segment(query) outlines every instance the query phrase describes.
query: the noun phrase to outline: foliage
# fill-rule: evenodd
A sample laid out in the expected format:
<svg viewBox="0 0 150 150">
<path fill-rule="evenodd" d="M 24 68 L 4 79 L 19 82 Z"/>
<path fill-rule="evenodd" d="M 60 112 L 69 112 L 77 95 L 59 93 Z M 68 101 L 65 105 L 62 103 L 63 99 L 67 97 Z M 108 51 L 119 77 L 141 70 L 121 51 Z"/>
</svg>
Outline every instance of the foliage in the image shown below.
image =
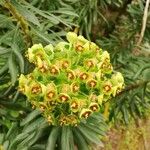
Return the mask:
<svg viewBox="0 0 150 150">
<path fill-rule="evenodd" d="M 49 44 L 56 45 L 56 41 L 58 42 L 63 41 L 64 37 L 68 31 L 75 29 L 75 31 L 79 30 L 79 33 L 84 35 L 87 39 L 95 42 L 103 49 L 109 51 L 112 65 L 114 66 L 114 69 L 122 73 L 125 80 L 125 89 L 114 98 L 105 104 L 109 104 L 109 110 L 104 106 L 102 110 L 110 112 L 107 120 L 113 122 L 120 122 L 128 124 L 134 118 L 135 120 L 146 115 L 150 107 L 150 87 L 149 80 L 150 68 L 149 49 L 150 29 L 149 14 L 148 17 L 144 37 L 141 44 L 137 46 L 137 42 L 141 33 L 142 20 L 145 4 L 144 0 L 75 0 L 6 0 L 1 0 L 0 3 L 0 99 L 0 149 L 27 149 L 44 149 L 50 145 L 56 146 L 62 143 L 66 142 L 66 145 L 71 142 L 75 143 L 79 149 L 89 149 L 86 147 L 82 147 L 92 139 L 97 141 L 95 132 L 103 136 L 106 124 L 105 124 L 102 115 L 97 114 L 97 126 L 91 129 L 91 123 L 86 123 L 88 120 L 93 121 L 92 114 L 85 122 L 81 122 L 81 129 L 77 128 L 74 130 L 69 126 L 65 128 L 60 127 L 60 129 L 53 127 L 49 127 L 38 110 L 32 110 L 31 106 L 23 95 L 17 90 L 18 84 L 18 78 L 20 74 L 27 74 L 31 72 L 34 66 L 30 64 L 24 56 L 28 47 L 30 47 L 34 44 L 42 43 L 44 47 Z M 72 132 L 74 138 L 68 141 L 60 137 L 72 136 Z M 84 128 L 82 128 L 83 124 L 86 126 L 90 125 L 90 127 L 86 127 L 86 133 Z M 60 130 L 59 135 L 55 134 L 59 130 Z M 56 137 L 51 139 L 54 134 Z M 136 52 L 140 52 L 137 56 Z M 91 146 L 93 143 L 89 142 Z M 101 126 L 98 126 L 99 122 Z"/>
</svg>

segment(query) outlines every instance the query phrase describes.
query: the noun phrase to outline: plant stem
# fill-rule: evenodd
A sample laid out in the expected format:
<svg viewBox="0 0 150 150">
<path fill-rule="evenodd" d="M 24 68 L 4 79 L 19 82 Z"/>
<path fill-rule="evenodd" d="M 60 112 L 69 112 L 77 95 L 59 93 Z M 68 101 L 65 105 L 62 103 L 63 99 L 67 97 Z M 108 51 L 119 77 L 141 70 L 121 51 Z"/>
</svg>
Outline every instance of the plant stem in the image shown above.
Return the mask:
<svg viewBox="0 0 150 150">
<path fill-rule="evenodd" d="M 118 96 L 124 93 L 125 92 L 129 92 L 127 91 L 133 90 L 139 87 L 144 85 L 150 81 L 140 81 L 140 82 L 133 84 L 132 84 L 128 86 L 122 91 L 116 96 Z"/>
<path fill-rule="evenodd" d="M 110 104 L 108 100 L 104 105 L 104 111 L 103 115 L 106 121 L 108 118 L 109 114 L 109 110 Z"/>
<path fill-rule="evenodd" d="M 20 23 L 21 30 L 23 31 L 24 37 L 27 47 L 30 47 L 32 44 L 32 40 L 29 33 L 30 32 L 29 29 L 28 24 L 24 17 L 21 15 L 19 13 L 16 9 L 11 3 L 11 2 L 8 1 L 10 0 L 5 0 L 4 7 L 8 9 L 12 15 L 17 21 L 18 22 Z"/>
<path fill-rule="evenodd" d="M 147 19 L 148 15 L 148 10 L 150 2 L 150 0 L 146 0 L 146 3 L 144 11 L 143 19 L 142 23 L 142 27 L 139 39 L 137 43 L 137 46 L 140 46 L 141 43 L 145 32 Z"/>
</svg>

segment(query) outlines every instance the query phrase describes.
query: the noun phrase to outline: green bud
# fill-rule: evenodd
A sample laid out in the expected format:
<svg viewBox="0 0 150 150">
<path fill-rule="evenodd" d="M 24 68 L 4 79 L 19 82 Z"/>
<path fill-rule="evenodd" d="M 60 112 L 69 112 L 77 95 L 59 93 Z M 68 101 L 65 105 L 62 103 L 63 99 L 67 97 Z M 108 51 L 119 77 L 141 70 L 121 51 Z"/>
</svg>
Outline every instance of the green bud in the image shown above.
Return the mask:
<svg viewBox="0 0 150 150">
<path fill-rule="evenodd" d="M 68 32 L 66 36 L 68 41 L 73 44 L 77 41 L 77 34 L 73 32 Z"/>
</svg>

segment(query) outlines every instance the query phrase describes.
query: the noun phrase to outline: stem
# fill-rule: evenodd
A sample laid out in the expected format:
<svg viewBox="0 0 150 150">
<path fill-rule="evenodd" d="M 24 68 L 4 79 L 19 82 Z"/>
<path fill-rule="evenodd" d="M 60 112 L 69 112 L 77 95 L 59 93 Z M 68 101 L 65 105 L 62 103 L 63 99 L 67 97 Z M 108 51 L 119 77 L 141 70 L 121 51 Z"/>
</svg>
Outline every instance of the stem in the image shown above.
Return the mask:
<svg viewBox="0 0 150 150">
<path fill-rule="evenodd" d="M 141 46 L 140 45 L 144 36 L 145 30 L 146 29 L 146 25 L 148 14 L 148 10 L 150 2 L 150 0 L 146 0 L 146 5 L 145 6 L 143 18 L 142 27 L 139 39 L 137 43 L 137 46 Z"/>
<path fill-rule="evenodd" d="M 133 90 L 139 87 L 144 85 L 150 81 L 141 81 L 138 83 L 132 84 L 128 86 L 122 91 L 116 96 L 118 96 L 124 93 L 125 92 L 129 92 L 127 91 Z"/>
<path fill-rule="evenodd" d="M 11 3 L 11 2 L 8 1 L 10 0 L 5 0 L 4 7 L 8 9 L 12 15 L 20 24 L 21 30 L 23 31 L 24 37 L 27 47 L 30 47 L 32 44 L 32 40 L 29 33 L 30 32 L 29 29 L 28 24 L 24 17 L 20 15 L 18 11 L 16 9 Z"/>
<path fill-rule="evenodd" d="M 106 120 L 108 119 L 109 114 L 109 110 L 110 104 L 108 100 L 104 105 L 104 111 L 103 115 Z"/>
</svg>

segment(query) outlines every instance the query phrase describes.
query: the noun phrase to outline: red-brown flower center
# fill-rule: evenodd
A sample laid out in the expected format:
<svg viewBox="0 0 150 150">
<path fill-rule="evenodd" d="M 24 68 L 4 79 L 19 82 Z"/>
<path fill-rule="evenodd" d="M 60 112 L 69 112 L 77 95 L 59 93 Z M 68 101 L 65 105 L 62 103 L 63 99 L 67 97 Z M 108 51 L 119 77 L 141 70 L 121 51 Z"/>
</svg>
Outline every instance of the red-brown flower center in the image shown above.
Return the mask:
<svg viewBox="0 0 150 150">
<path fill-rule="evenodd" d="M 42 90 L 40 86 L 34 86 L 34 88 L 33 86 L 31 90 L 32 94 L 37 94 L 41 92 Z"/>
<path fill-rule="evenodd" d="M 56 94 L 52 91 L 51 91 L 47 93 L 47 97 L 50 99 L 52 99 L 55 95 Z"/>
<path fill-rule="evenodd" d="M 62 66 L 62 68 L 67 69 L 69 65 L 69 62 L 67 61 L 63 61 Z"/>
<path fill-rule="evenodd" d="M 83 51 L 83 46 L 81 45 L 77 45 L 76 47 L 76 51 L 81 52 Z"/>
<path fill-rule="evenodd" d="M 57 75 L 59 71 L 58 70 L 55 66 L 52 66 L 50 69 L 50 73 L 54 75 Z"/>
<path fill-rule="evenodd" d="M 111 85 L 105 85 L 104 88 L 105 91 L 108 92 L 111 90 Z"/>
<path fill-rule="evenodd" d="M 79 90 L 79 85 L 75 84 L 73 84 L 72 89 L 73 92 L 78 92 Z"/>
<path fill-rule="evenodd" d="M 89 87 L 94 88 L 97 84 L 98 83 L 94 80 L 92 80 L 88 81 L 88 83 Z"/>
<path fill-rule="evenodd" d="M 82 116 L 84 118 L 88 118 L 91 113 L 91 111 L 87 111 L 83 113 Z"/>
<path fill-rule="evenodd" d="M 86 73 L 82 73 L 80 76 L 81 81 L 82 80 L 86 80 L 88 78 L 88 74 Z"/>
<path fill-rule="evenodd" d="M 65 95 L 61 95 L 59 98 L 62 102 L 66 102 L 69 98 L 69 97 Z"/>
</svg>

